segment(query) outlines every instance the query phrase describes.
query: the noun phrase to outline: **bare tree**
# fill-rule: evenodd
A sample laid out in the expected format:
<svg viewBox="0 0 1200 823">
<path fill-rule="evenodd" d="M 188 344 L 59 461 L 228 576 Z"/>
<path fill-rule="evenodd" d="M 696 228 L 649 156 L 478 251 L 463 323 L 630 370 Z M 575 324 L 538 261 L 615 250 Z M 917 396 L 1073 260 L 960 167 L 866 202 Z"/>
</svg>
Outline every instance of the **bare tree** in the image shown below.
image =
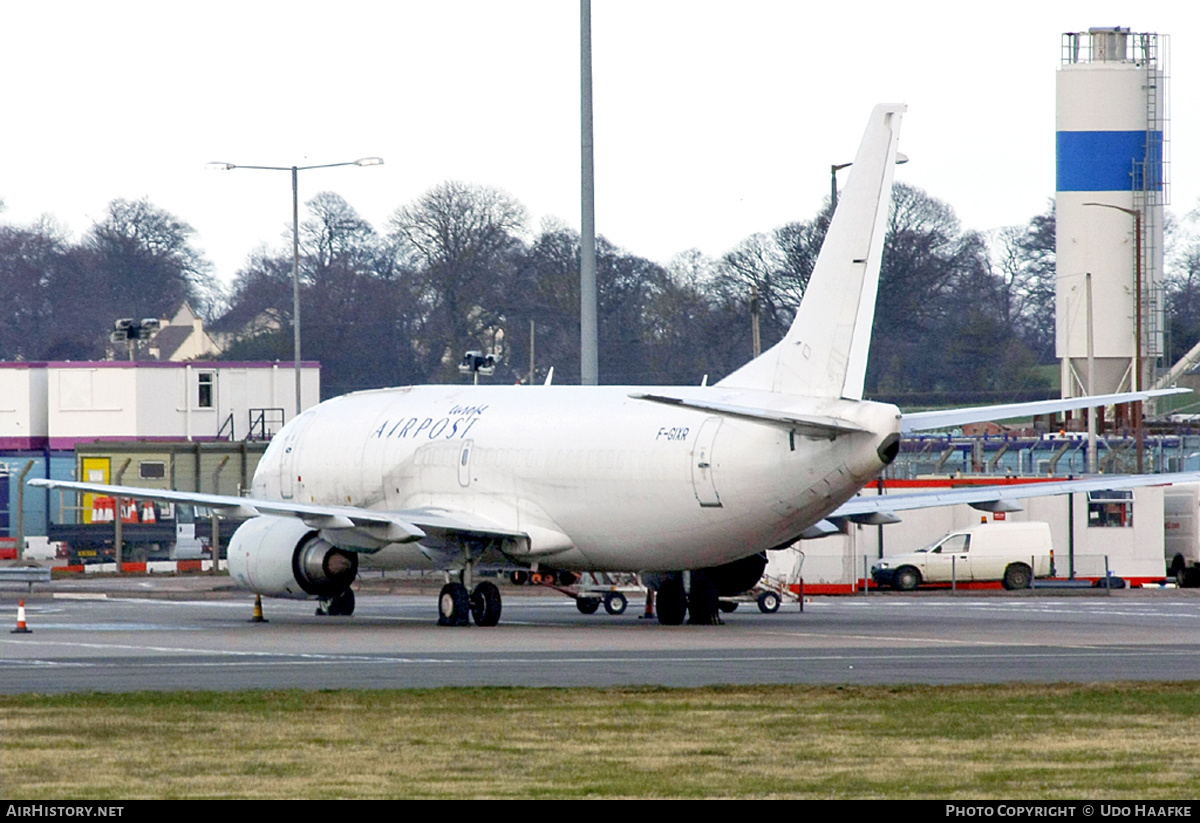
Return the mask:
<svg viewBox="0 0 1200 823">
<path fill-rule="evenodd" d="M 898 183 L 894 188 L 892 209 L 885 244 L 866 387 L 874 396 L 905 402 L 929 402 L 930 393 L 993 390 L 997 376 L 1009 379 L 1006 369 L 979 356 L 983 353 L 1007 349 L 1013 331 L 999 322 L 1002 284 L 989 270 L 986 244 L 979 233 L 963 230 L 951 207 L 916 188 Z"/>
<path fill-rule="evenodd" d="M 1046 212 L 1033 218 L 1026 225 L 1006 227 L 995 232 L 991 255 L 993 271 L 1003 284 L 1001 312 L 1004 322 L 1018 334 L 1039 362 L 1050 363 L 1055 359 L 1055 287 L 1056 269 L 1054 205 L 1052 201 Z"/>
<path fill-rule="evenodd" d="M 1200 340 L 1200 205 L 1180 223 L 1168 223 L 1167 245 L 1169 250 L 1164 281 L 1166 320 L 1168 336 L 1166 356 L 1168 365 L 1174 364 Z"/>
<path fill-rule="evenodd" d="M 366 271 L 375 266 L 379 252 L 380 241 L 373 228 L 341 196 L 331 192 L 321 192 L 306 202 L 306 206 L 311 216 L 301 225 L 301 243 L 310 278 L 318 282 L 327 277 L 334 269 Z"/>
<path fill-rule="evenodd" d="M 48 285 L 65 266 L 66 243 L 60 234 L 45 224 L 27 228 L 0 226 L 0 294 L 4 294 L 3 317 L 0 321 L 0 359 L 38 359 L 44 355 L 48 335 L 54 335 L 52 319 L 53 307 Z"/>
<path fill-rule="evenodd" d="M 397 210 L 389 223 L 396 250 L 414 274 L 408 286 L 412 314 L 417 318 L 414 330 L 422 339 L 422 349 L 418 354 L 418 371 L 426 378 L 454 378 L 452 363 L 464 349 L 486 346 L 504 321 L 495 308 L 502 304 L 503 285 L 514 275 L 528 221 L 527 210 L 507 193 L 494 188 L 448 181 L 430 190 L 415 203 Z"/>
<path fill-rule="evenodd" d="M 135 201 L 116 199 L 109 204 L 105 217 L 94 225 L 84 238 L 83 246 L 94 255 L 92 259 L 107 287 L 107 295 L 94 295 L 92 299 L 103 299 L 104 313 L 128 316 L 163 316 L 187 299 L 199 312 L 206 313 L 220 293 L 219 283 L 212 277 L 210 265 L 190 243 L 194 231 L 191 226 L 143 198 Z"/>
</svg>

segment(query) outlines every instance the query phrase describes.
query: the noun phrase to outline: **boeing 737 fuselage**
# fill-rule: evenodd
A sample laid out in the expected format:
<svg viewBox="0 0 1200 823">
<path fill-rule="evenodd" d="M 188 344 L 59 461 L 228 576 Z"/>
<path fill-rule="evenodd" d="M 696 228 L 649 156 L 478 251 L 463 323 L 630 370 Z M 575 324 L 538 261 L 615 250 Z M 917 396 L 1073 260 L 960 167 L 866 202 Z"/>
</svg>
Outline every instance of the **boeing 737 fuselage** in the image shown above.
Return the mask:
<svg viewBox="0 0 1200 823">
<path fill-rule="evenodd" d="M 673 390 L 673 395 L 815 416 L 836 417 L 862 428 L 840 438 L 800 433 L 784 425 L 720 415 L 631 397 L 651 390 L 626 388 L 433 386 L 360 392 L 332 400 L 305 413 L 273 440 L 254 478 L 253 497 L 394 511 L 441 510 L 491 526 L 504 556 L 563 569 L 668 571 L 721 565 L 790 542 L 873 479 L 894 454 L 900 418 L 895 406 L 857 401 L 795 398 L 777 394 L 713 389 Z M 443 568 L 465 557 L 456 533 L 452 539 L 389 545 L 371 556 L 368 564 L 385 568 Z"/>
</svg>

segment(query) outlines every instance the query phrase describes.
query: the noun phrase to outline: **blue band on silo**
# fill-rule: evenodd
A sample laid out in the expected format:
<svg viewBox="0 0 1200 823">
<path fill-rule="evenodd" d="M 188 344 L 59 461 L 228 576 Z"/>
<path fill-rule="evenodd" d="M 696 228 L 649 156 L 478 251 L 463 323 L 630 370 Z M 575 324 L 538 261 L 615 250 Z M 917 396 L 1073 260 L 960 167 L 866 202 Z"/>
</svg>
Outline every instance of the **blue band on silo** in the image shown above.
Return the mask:
<svg viewBox="0 0 1200 823">
<path fill-rule="evenodd" d="M 1146 131 L 1089 131 L 1084 132 L 1057 132 L 1057 191 L 1126 191 L 1143 188 L 1141 170 L 1144 164 L 1152 168 L 1149 189 L 1162 190 L 1162 131 L 1151 132 L 1151 155 L 1146 154 Z"/>
</svg>

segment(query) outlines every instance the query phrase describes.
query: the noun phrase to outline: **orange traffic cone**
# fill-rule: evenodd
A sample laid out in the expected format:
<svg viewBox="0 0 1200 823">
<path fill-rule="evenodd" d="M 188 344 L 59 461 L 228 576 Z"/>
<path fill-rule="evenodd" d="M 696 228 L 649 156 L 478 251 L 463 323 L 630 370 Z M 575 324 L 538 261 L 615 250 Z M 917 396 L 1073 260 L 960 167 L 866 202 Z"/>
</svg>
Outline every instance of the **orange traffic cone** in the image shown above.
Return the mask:
<svg viewBox="0 0 1200 823">
<path fill-rule="evenodd" d="M 17 617 L 17 627 L 9 633 L 31 633 L 31 630 L 26 626 L 25 605 L 23 598 L 19 602 Z"/>
<path fill-rule="evenodd" d="M 114 522 L 116 515 L 116 502 L 114 498 L 105 496 L 106 497 L 97 497 L 94 507 L 93 522 L 96 522 L 96 510 L 99 510 L 99 522 Z"/>
<path fill-rule="evenodd" d="M 153 503 L 146 501 L 143 507 L 142 516 L 142 523 L 147 523 L 149 524 L 156 523 L 156 518 L 155 507 Z"/>
<path fill-rule="evenodd" d="M 253 615 L 249 622 L 262 623 L 269 622 L 263 615 L 261 594 L 256 594 L 256 598 L 255 602 Z"/>
</svg>

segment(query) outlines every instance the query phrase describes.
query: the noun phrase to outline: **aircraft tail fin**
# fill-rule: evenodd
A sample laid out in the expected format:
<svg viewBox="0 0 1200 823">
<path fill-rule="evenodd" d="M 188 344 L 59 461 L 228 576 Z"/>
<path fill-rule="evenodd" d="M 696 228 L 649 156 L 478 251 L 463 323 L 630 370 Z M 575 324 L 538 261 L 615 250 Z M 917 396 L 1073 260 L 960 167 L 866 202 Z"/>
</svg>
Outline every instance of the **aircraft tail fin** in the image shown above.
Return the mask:
<svg viewBox="0 0 1200 823">
<path fill-rule="evenodd" d="M 794 322 L 784 339 L 760 356 L 715 384 L 722 387 L 757 389 L 789 394 L 862 399 L 883 246 L 889 212 L 900 122 L 906 105 L 879 105 L 873 111 Z"/>
</svg>

